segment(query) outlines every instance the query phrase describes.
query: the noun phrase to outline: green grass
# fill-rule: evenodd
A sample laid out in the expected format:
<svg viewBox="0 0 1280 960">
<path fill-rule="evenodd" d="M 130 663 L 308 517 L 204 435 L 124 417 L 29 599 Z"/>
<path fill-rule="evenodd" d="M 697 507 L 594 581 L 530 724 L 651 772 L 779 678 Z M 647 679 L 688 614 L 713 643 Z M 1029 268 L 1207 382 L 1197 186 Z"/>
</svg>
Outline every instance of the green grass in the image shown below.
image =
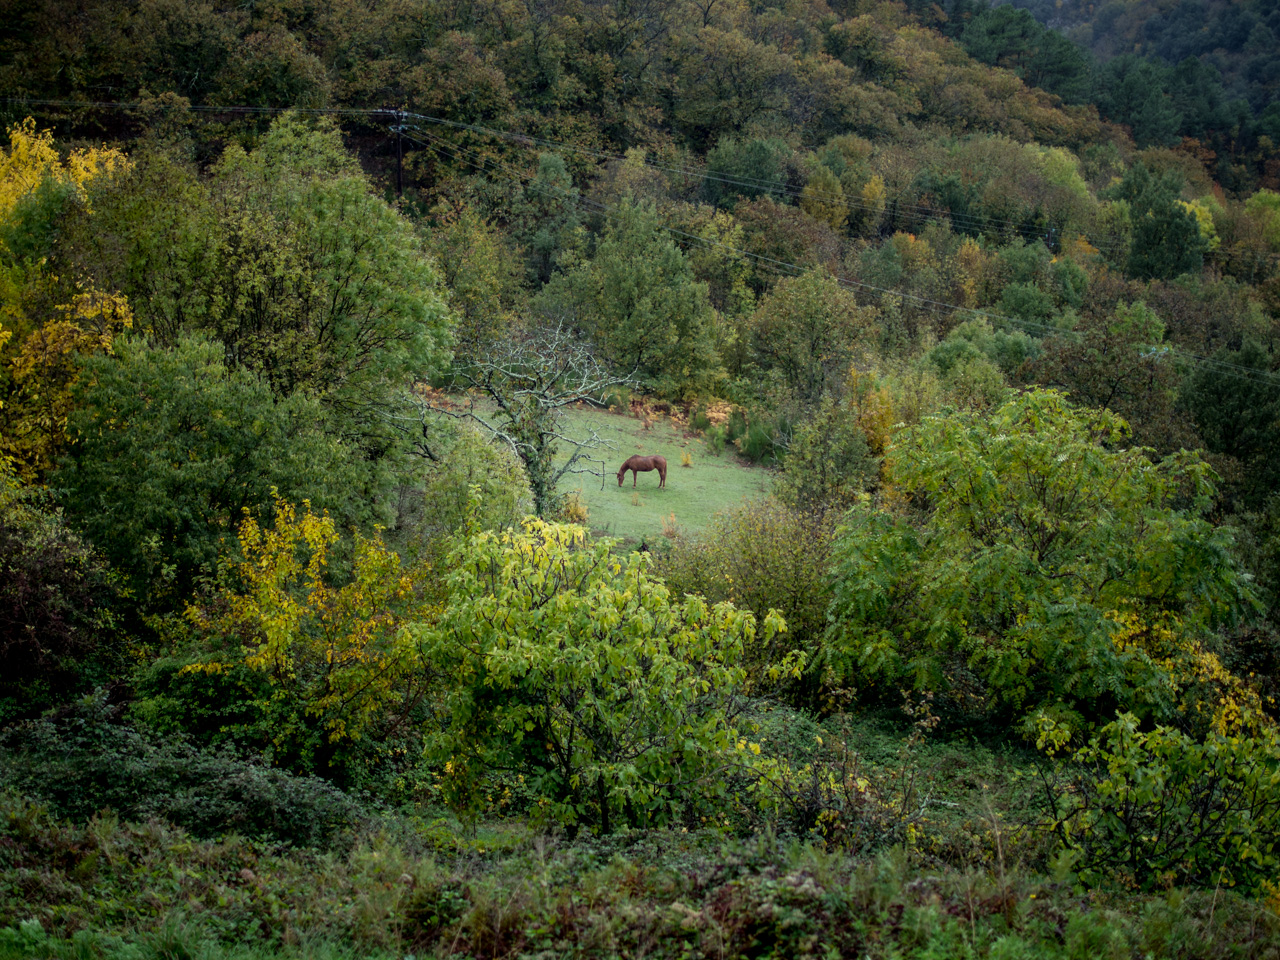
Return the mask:
<svg viewBox="0 0 1280 960">
<path fill-rule="evenodd" d="M 771 471 L 744 463 L 730 445 L 719 456 L 713 455 L 702 439 L 665 420 L 654 420 L 651 430 L 645 431 L 641 420 L 629 416 L 586 410 L 572 410 L 567 413 L 567 428 L 578 436 L 587 425 L 595 426 L 601 437 L 614 442 L 615 449 L 603 452 L 606 474 L 603 490 L 596 479 L 580 475 L 568 475 L 559 486 L 561 494 L 576 490 L 589 509 L 588 526 L 595 532 L 634 542 L 645 540 L 651 544 L 662 536 L 663 522 L 674 514 L 676 525 L 687 534 L 699 531 L 716 513 L 767 493 L 771 478 Z M 657 471 L 640 474 L 635 489 L 629 472 L 622 488 L 616 483 L 616 472 L 623 461 L 635 454 L 664 456 L 668 463 L 666 490 L 660 489 Z M 681 467 L 681 456 L 686 450 L 693 460 L 690 467 Z"/>
</svg>

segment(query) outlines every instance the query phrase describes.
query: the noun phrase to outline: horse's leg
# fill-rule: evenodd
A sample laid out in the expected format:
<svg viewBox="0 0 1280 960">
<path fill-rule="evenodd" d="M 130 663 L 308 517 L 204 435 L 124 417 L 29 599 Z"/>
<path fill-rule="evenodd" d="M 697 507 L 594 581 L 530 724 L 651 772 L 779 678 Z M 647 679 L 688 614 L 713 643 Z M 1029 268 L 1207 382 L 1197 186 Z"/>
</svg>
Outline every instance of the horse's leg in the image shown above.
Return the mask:
<svg viewBox="0 0 1280 960">
<path fill-rule="evenodd" d="M 635 468 L 632 468 L 633 478 L 633 489 L 636 489 L 637 484 L 638 480 L 638 476 L 639 470 Z"/>
<path fill-rule="evenodd" d="M 660 480 L 660 489 L 665 489 L 666 472 L 666 468 L 659 468 Z"/>
</svg>

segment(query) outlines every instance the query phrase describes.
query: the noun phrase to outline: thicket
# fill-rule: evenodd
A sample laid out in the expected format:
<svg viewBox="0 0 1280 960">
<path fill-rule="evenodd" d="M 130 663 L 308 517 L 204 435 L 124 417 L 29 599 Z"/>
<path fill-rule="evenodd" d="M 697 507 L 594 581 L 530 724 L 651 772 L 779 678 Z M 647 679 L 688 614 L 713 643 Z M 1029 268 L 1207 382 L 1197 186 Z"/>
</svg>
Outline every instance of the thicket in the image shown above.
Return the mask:
<svg viewBox="0 0 1280 960">
<path fill-rule="evenodd" d="M 98 695 L 70 704 L 48 717 L 17 723 L 0 734 L 0 765 L 5 771 L 6 790 L 40 804 L 48 818 L 84 823 L 109 810 L 116 817 L 136 822 L 165 821 L 201 839 L 215 839 L 230 835 L 303 847 L 341 847 L 370 822 L 375 812 L 326 781 L 312 777 L 297 777 L 256 760 L 246 760 L 231 750 L 202 750 L 178 736 L 140 730 L 127 722 L 123 709 Z"/>
<path fill-rule="evenodd" d="M 873 957 L 1063 958 L 1067 960 L 1154 955 L 1181 958 L 1269 957 L 1278 947 L 1275 915 L 1230 890 L 1154 893 L 1120 899 L 1081 896 L 1054 876 L 1008 867 L 1003 873 L 932 870 L 923 879 L 901 855 L 860 860 L 767 838 L 731 843 L 712 831 L 650 832 L 577 841 L 492 834 L 456 851 L 449 846 L 425 854 L 385 838 L 374 838 L 337 857 L 291 852 L 239 838 L 204 843 L 161 823 L 139 826 L 99 818 L 82 827 L 59 823 L 40 808 L 5 797 L 0 812 L 0 883 L 23 894 L 0 903 L 0 957 L 103 957 L 196 955 L 210 957 L 457 955 L 549 954 L 743 957 L 840 954 Z M 276 934 L 287 917 L 290 932 L 284 944 Z"/>
</svg>

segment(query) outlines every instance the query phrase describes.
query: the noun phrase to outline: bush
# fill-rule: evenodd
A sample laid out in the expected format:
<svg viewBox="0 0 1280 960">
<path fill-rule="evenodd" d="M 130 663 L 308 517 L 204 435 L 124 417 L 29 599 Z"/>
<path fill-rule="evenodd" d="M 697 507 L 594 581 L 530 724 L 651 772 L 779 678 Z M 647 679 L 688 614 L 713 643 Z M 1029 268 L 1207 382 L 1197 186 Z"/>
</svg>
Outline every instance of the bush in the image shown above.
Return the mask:
<svg viewBox="0 0 1280 960">
<path fill-rule="evenodd" d="M 790 431 L 790 424 L 782 417 L 772 420 L 754 416 L 747 424 L 735 443 L 742 455 L 753 462 L 767 465 L 775 462 L 783 455 L 784 447 L 781 441 Z"/>
<path fill-rule="evenodd" d="M 462 530 L 470 519 L 480 529 L 499 529 L 515 524 L 533 509 L 532 495 L 523 465 L 509 447 L 490 441 L 471 425 L 460 424 L 442 456 L 428 468 L 422 499 L 422 515 L 417 521 L 418 532 L 426 539 L 438 539 Z"/>
<path fill-rule="evenodd" d="M 61 516 L 39 492 L 21 487 L 12 475 L 9 462 L 0 457 L 0 664 L 0 725 L 18 716 L 31 716 L 67 696 L 109 681 L 123 666 L 123 655 L 112 606 L 119 596 L 115 581 L 103 560 L 66 526 Z"/>
<path fill-rule="evenodd" d="M 198 577 L 213 573 L 222 539 L 246 511 L 269 509 L 274 491 L 334 509 L 346 521 L 369 520 L 377 510 L 382 477 L 355 450 L 330 432 L 324 410 L 301 392 L 279 400 L 262 379 L 244 369 L 228 369 L 222 347 L 206 340 L 183 337 L 172 350 L 151 345 L 141 337 L 118 338 L 114 354 L 89 357 L 77 388 L 71 430 L 79 438 L 52 481 L 64 491 L 69 516 L 130 580 L 139 597 L 157 607 L 185 600 Z"/>
<path fill-rule="evenodd" d="M 795 429 L 782 464 L 782 472 L 774 485 L 778 497 L 794 507 L 821 514 L 829 509 L 838 512 L 847 508 L 875 484 L 879 473 L 879 462 L 870 453 L 866 439 L 855 412 L 830 398 L 825 398 L 812 415 Z"/>
<path fill-rule="evenodd" d="M 616 558 L 610 541 L 588 543 L 581 528 L 529 519 L 521 532 L 481 533 L 459 542 L 452 555 L 447 606 L 438 621 L 410 625 L 405 631 L 441 676 L 440 712 L 427 756 L 444 769 L 446 793 L 459 813 L 475 815 L 491 771 L 515 771 L 525 775 L 536 796 L 535 820 L 559 822 L 574 830 L 586 823 L 605 834 L 625 820 L 633 825 L 668 822 L 704 805 L 706 799 L 723 791 L 722 768 L 737 756 L 733 698 L 743 681 L 742 655 L 756 637 L 756 618 L 726 604 L 710 607 L 698 596 L 677 600 L 648 573 L 646 553 Z M 785 625 L 773 611 L 762 622 L 766 644 Z"/>
<path fill-rule="evenodd" d="M 101 692 L 78 702 L 54 718 L 23 722 L 0 733 L 0 769 L 8 786 L 48 804 L 55 815 L 82 822 L 108 808 L 123 818 L 138 821 L 156 817 L 184 828 L 200 838 L 233 833 L 305 846 L 328 847 L 369 817 L 363 806 L 321 779 L 296 776 L 237 758 L 231 751 L 203 751 L 178 738 L 148 734 L 122 721 Z"/>
<path fill-rule="evenodd" d="M 773 644 L 756 644 L 746 651 L 743 661 L 749 683 L 755 688 L 771 688 L 770 671 L 792 650 L 802 651 L 814 667 L 797 686 L 792 677 L 792 699 L 812 706 L 817 690 L 816 659 L 825 627 L 831 592 L 828 572 L 834 521 L 773 499 L 764 499 L 719 514 L 698 537 L 675 540 L 669 552 L 656 560 L 656 571 L 675 595 L 697 594 L 714 603 L 729 601 L 761 618 L 776 609 L 786 620 L 788 633 Z"/>
<path fill-rule="evenodd" d="M 769 830 L 800 837 L 820 837 L 828 847 L 865 855 L 895 844 L 909 843 L 924 829 L 927 801 L 917 795 L 915 768 L 887 772 L 870 768 L 851 745 L 847 730 L 825 730 L 799 712 L 775 711 L 782 716 L 775 721 L 765 712 L 759 738 L 762 751 L 742 778 L 749 801 L 738 808 L 757 833 Z M 786 730 L 774 731 L 779 722 L 786 723 Z"/>
<path fill-rule="evenodd" d="M 1220 727 L 1231 726 L 1231 712 L 1257 700 L 1205 647 L 1216 629 L 1253 603 L 1250 581 L 1230 555 L 1231 535 L 1205 519 L 1212 491 L 1207 466 L 1188 453 L 1155 464 L 1141 449 L 1117 449 L 1128 433 L 1124 422 L 1105 411 L 1077 411 L 1053 391 L 1023 393 L 986 416 L 956 413 L 927 419 L 895 442 L 890 477 L 895 499 L 883 506 L 855 505 L 837 535 L 829 652 L 865 687 L 878 685 L 891 695 L 907 684 L 1011 717 L 1043 709 L 1092 718 L 1106 717 L 1118 706 L 1162 718 L 1178 715 L 1189 689 L 1216 689 L 1223 705 L 1194 719 Z"/>
<path fill-rule="evenodd" d="M 237 556 L 244 558 L 228 574 L 220 592 L 201 607 L 190 607 L 186 615 L 199 639 L 195 652 L 197 660 L 182 667 L 178 674 L 196 674 L 218 687 L 230 678 L 243 690 L 249 721 L 241 733 L 282 766 L 347 782 L 358 766 L 355 759 L 388 730 L 403 727 L 422 698 L 423 663 L 399 629 L 406 621 L 420 619 L 434 609 L 423 563 L 406 564 L 378 539 L 354 538 L 350 576 L 341 577 L 331 569 L 339 537 L 332 519 L 281 501 L 276 504 L 273 530 L 248 517 L 240 526 Z"/>
<path fill-rule="evenodd" d="M 1084 879 L 1112 879 L 1150 889 L 1183 883 L 1234 886 L 1257 889 L 1273 882 L 1280 864 L 1280 737 L 1270 726 L 1253 736 L 1226 736 L 1211 732 L 1203 741 L 1166 726 L 1142 733 L 1133 714 L 1123 714 L 1102 729 L 1073 759 L 1085 769 L 1073 778 L 1070 797 L 1056 800 L 1057 827 L 1066 846 L 1079 852 Z"/>
</svg>

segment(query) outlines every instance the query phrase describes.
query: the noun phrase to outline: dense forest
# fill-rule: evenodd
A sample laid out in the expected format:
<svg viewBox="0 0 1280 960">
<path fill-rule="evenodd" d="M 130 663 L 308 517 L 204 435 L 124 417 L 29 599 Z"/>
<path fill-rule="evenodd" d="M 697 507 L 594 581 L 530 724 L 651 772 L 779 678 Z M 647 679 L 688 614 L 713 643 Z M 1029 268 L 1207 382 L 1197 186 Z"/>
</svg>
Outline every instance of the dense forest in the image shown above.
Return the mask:
<svg viewBox="0 0 1280 960">
<path fill-rule="evenodd" d="M 948 16 L 935 17 L 939 28 L 958 38 L 970 55 L 983 62 L 1008 67 L 1028 81 L 1060 95 L 1066 102 L 1094 102 L 1105 118 L 1128 126 L 1138 145 L 1179 145 L 1196 154 L 1226 189 L 1247 190 L 1260 184 L 1274 189 L 1278 169 L 1274 153 L 1280 138 L 1280 71 L 1275 55 L 1280 35 L 1280 6 L 1273 2 L 1155 2 L 1086 4 L 1068 0 L 1054 4 L 1030 0 L 989 7 L 974 0 L 956 0 Z"/>
<path fill-rule="evenodd" d="M 0 30 L 0 789 L 0 957 L 539 956 L 1038 958 L 1280 956 L 1280 120 L 1275 3 L 986 4 L 815 0 L 265 0 L 261 2 L 11 0 Z M 636 506 L 667 495 L 652 474 L 612 475 L 659 423 L 676 432 L 683 462 L 661 467 L 673 495 L 711 461 L 768 489 L 694 524 L 672 512 L 659 537 L 604 523 L 594 486 Z"/>
</svg>

